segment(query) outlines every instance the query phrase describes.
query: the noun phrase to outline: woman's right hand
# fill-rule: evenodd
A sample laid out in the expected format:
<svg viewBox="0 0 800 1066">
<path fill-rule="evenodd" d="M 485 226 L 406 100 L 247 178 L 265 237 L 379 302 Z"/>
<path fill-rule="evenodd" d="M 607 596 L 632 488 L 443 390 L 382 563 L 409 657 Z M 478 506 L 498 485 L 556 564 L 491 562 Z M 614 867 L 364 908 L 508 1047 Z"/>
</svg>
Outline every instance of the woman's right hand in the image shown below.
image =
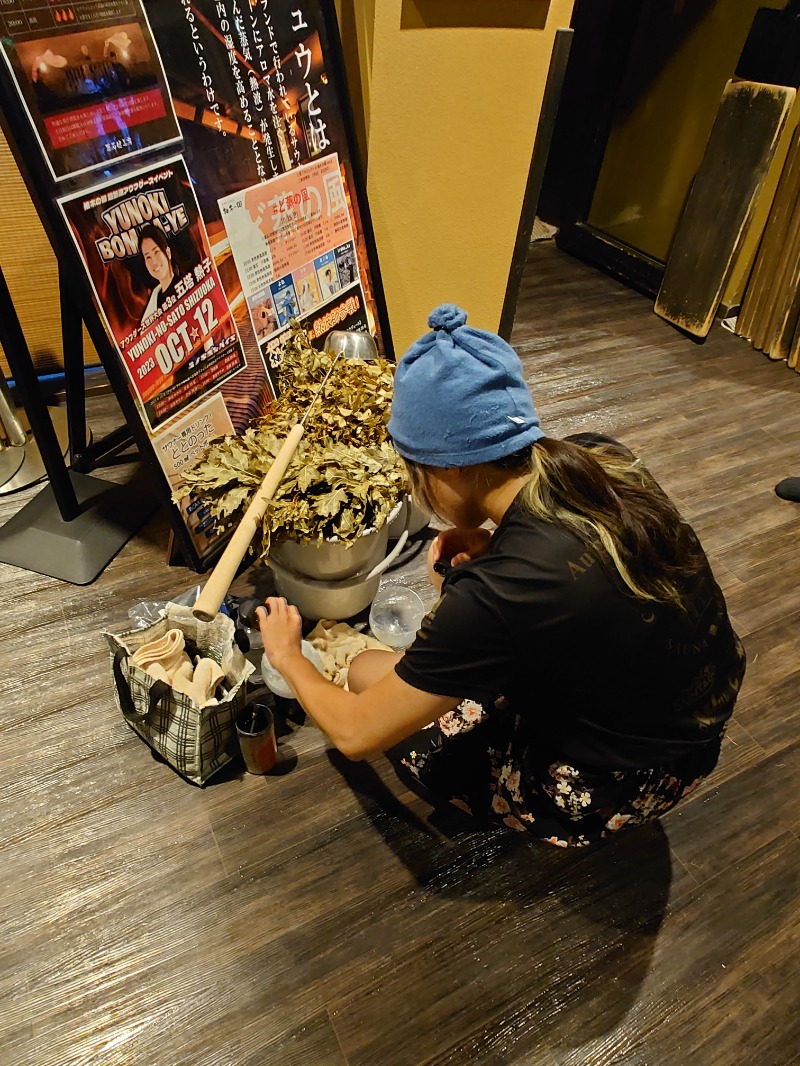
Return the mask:
<svg viewBox="0 0 800 1066">
<path fill-rule="evenodd" d="M 472 560 L 485 553 L 491 539 L 491 532 L 485 528 L 462 529 L 455 528 L 443 531 L 436 537 L 433 543 L 434 551 L 434 561 L 441 559 L 448 561 L 454 566 Z"/>
<path fill-rule="evenodd" d="M 463 529 L 456 528 L 443 531 L 432 541 L 428 554 L 428 576 L 434 586 L 440 590 L 444 578 L 433 569 L 435 563 L 441 560 L 447 562 L 453 567 L 477 558 L 486 552 L 491 538 L 491 532 L 485 528 Z"/>
</svg>

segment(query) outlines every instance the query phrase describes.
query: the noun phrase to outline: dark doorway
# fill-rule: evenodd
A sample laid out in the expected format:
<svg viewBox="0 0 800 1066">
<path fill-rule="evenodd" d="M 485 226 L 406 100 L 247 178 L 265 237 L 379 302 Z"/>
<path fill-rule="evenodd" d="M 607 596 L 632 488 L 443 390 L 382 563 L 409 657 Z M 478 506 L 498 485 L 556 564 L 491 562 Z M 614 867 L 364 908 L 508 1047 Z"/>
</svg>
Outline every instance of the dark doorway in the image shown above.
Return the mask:
<svg viewBox="0 0 800 1066">
<path fill-rule="evenodd" d="M 650 295 L 657 292 L 678 222 L 707 141 L 726 82 L 733 76 L 758 8 L 783 9 L 786 0 L 671 0 L 664 2 L 629 0 L 577 0 L 572 18 L 575 35 L 539 212 L 545 220 L 560 226 L 558 245 Z"/>
</svg>

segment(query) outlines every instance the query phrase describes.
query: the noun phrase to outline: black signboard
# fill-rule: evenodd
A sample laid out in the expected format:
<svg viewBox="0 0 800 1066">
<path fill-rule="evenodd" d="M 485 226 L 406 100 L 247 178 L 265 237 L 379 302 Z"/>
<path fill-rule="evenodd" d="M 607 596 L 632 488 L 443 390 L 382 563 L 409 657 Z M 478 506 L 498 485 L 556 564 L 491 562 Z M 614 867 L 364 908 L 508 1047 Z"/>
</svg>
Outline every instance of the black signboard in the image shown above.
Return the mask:
<svg viewBox="0 0 800 1066">
<path fill-rule="evenodd" d="M 59 8 L 59 33 L 31 36 L 30 14 L 41 0 L 0 0 L 4 31 L 0 84 L 6 132 L 60 261 L 70 263 L 76 300 L 144 457 L 150 460 L 172 512 L 174 529 L 188 562 L 204 570 L 223 546 L 208 513 L 189 500 L 179 508 L 170 498 L 182 475 L 215 435 L 243 432 L 254 418 L 267 414 L 276 390 L 274 371 L 291 318 L 300 319 L 318 347 L 334 328 L 371 331 L 385 355 L 393 355 L 344 73 L 333 0 L 144 0 L 93 0 Z M 38 42 L 29 56 L 17 26 L 12 35 L 8 20 L 18 7 L 28 20 L 25 39 Z M 51 133 L 84 130 L 87 138 L 61 151 Z M 51 96 L 36 88 L 32 72 L 37 56 L 47 68 Z M 164 101 L 164 116 L 156 119 L 156 89 Z M 110 70 L 114 77 L 95 93 L 96 82 Z M 145 94 L 134 107 L 128 97 Z"/>
</svg>

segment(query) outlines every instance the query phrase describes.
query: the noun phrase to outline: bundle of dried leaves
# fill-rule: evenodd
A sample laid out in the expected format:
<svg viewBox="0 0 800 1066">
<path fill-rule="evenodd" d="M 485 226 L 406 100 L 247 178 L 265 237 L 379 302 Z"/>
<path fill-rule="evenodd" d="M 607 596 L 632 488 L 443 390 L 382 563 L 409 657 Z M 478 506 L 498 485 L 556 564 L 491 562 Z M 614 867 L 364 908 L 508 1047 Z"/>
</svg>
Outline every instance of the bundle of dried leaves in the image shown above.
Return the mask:
<svg viewBox="0 0 800 1066">
<path fill-rule="evenodd" d="M 406 487 L 405 471 L 386 433 L 393 382 L 392 366 L 385 360 L 366 362 L 340 358 L 311 414 L 295 456 L 275 494 L 253 547 L 262 556 L 269 554 L 271 540 L 288 537 L 302 542 L 336 537 L 349 544 L 370 528 L 380 528 Z M 256 488 L 261 484 L 291 427 L 303 416 L 334 358 L 313 348 L 301 327 L 294 325 L 278 376 L 282 391 L 269 416 L 254 423 L 243 435 L 226 437 L 211 443 L 194 468 L 184 473 L 184 486 L 173 495 L 177 501 L 192 491 L 208 505 L 220 529 L 234 526 L 244 513 Z"/>
<path fill-rule="evenodd" d="M 393 388 L 393 367 L 387 360 L 366 361 L 340 358 L 306 425 L 304 440 L 325 447 L 344 443 L 359 447 L 381 444 L 388 439 L 386 431 Z M 335 357 L 312 347 L 305 331 L 294 322 L 278 373 L 281 395 L 263 424 L 264 428 L 282 437 L 304 415 Z"/>
</svg>

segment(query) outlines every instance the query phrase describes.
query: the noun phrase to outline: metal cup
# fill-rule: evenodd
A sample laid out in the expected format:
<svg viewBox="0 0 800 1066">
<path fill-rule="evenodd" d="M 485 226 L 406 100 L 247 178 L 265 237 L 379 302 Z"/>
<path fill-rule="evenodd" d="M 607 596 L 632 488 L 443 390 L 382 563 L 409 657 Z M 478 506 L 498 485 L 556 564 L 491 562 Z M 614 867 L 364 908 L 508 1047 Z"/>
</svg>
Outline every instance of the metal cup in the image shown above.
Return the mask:
<svg viewBox="0 0 800 1066">
<path fill-rule="evenodd" d="M 236 730 L 247 773 L 261 775 L 271 772 L 277 761 L 277 747 L 274 717 L 271 707 L 263 703 L 253 703 L 245 707 L 236 717 Z"/>
<path fill-rule="evenodd" d="M 325 343 L 325 351 L 332 355 L 342 355 L 346 359 L 360 359 L 364 361 L 372 361 L 377 359 L 379 354 L 376 344 L 371 334 L 359 330 L 347 331 L 337 331 L 330 332 Z"/>
</svg>

